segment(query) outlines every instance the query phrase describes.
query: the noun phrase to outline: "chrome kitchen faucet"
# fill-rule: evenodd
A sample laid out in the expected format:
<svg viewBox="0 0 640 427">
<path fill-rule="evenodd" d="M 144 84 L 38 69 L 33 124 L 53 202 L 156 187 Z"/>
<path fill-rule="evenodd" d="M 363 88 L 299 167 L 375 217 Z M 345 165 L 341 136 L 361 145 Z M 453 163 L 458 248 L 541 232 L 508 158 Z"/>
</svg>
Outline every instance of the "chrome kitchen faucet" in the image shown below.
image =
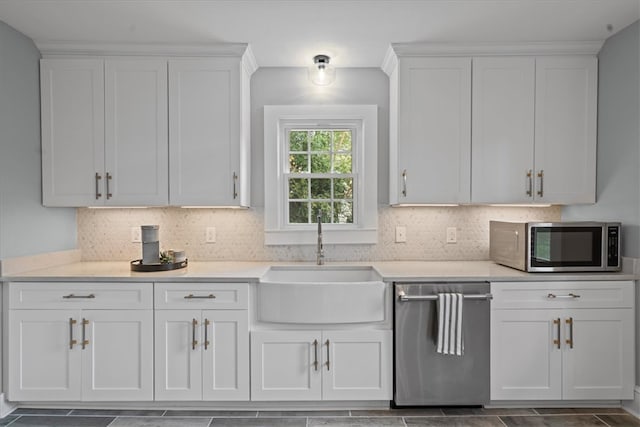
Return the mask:
<svg viewBox="0 0 640 427">
<path fill-rule="evenodd" d="M 318 215 L 317 218 L 318 229 L 317 234 L 317 250 L 316 254 L 317 260 L 316 258 L 317 265 L 323 265 L 324 263 L 324 253 L 322 237 L 322 230 L 321 215 Z"/>
</svg>

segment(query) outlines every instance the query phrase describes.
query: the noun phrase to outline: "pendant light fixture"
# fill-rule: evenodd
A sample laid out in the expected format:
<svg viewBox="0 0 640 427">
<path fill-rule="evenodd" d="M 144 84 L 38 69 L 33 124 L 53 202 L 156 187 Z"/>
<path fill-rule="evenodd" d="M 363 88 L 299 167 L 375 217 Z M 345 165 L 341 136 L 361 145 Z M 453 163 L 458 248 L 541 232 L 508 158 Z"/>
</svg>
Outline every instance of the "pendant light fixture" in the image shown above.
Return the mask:
<svg viewBox="0 0 640 427">
<path fill-rule="evenodd" d="M 326 55 L 317 55 L 313 57 L 314 65 L 309 68 L 309 78 L 314 85 L 325 86 L 329 85 L 334 82 L 335 78 L 335 68 L 330 65 L 330 57 Z"/>
</svg>

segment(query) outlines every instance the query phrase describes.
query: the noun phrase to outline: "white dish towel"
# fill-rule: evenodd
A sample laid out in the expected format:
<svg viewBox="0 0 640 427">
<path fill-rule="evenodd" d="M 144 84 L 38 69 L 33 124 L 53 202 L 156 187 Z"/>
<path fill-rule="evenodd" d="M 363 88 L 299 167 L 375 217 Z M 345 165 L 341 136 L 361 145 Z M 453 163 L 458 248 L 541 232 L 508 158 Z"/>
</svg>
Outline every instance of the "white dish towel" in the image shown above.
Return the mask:
<svg viewBox="0 0 640 427">
<path fill-rule="evenodd" d="M 464 351 L 464 344 L 462 334 L 462 328 L 463 296 L 461 293 L 439 293 L 437 301 L 438 327 L 437 352 L 446 355 L 455 355 L 462 356 Z"/>
</svg>

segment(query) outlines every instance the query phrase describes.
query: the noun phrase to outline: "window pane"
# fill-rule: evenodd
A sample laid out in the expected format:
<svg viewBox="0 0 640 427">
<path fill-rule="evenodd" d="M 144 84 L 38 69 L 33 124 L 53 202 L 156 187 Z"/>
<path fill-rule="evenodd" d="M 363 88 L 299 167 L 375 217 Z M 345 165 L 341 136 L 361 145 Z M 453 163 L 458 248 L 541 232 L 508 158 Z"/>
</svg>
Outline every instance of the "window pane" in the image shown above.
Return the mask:
<svg viewBox="0 0 640 427">
<path fill-rule="evenodd" d="M 343 224 L 348 224 L 353 223 L 353 202 L 349 201 L 343 201 L 339 202 L 334 202 L 334 223 Z"/>
<path fill-rule="evenodd" d="M 317 217 L 320 213 L 322 223 L 331 223 L 331 202 L 312 202 L 311 205 L 312 216 L 313 222 L 317 222 Z"/>
<path fill-rule="evenodd" d="M 308 202 L 289 202 L 289 223 L 309 223 L 308 212 Z"/>
<path fill-rule="evenodd" d="M 308 179 L 304 178 L 303 179 L 297 178 L 290 178 L 289 181 L 289 199 L 308 199 Z"/>
<path fill-rule="evenodd" d="M 308 143 L 308 135 L 307 131 L 291 131 L 289 135 L 289 139 L 290 143 L 289 147 L 289 151 L 307 151 Z"/>
<path fill-rule="evenodd" d="M 311 179 L 311 199 L 331 199 L 331 179 L 326 179 Z"/>
<path fill-rule="evenodd" d="M 351 131 L 335 131 L 334 134 L 334 151 L 346 151 L 351 152 L 352 147 L 351 138 Z"/>
<path fill-rule="evenodd" d="M 352 156 L 349 154 L 334 154 L 334 171 L 337 173 L 352 173 Z"/>
<path fill-rule="evenodd" d="M 308 172 L 308 154 L 289 154 L 289 168 L 290 172 L 294 173 L 303 172 Z"/>
<path fill-rule="evenodd" d="M 312 154 L 311 157 L 311 173 L 331 173 L 331 168 L 330 155 L 328 154 Z"/>
<path fill-rule="evenodd" d="M 331 143 L 331 131 L 313 131 L 311 138 L 311 151 L 323 151 L 327 152 L 330 151 Z"/>
<path fill-rule="evenodd" d="M 334 181 L 334 198 L 339 199 L 353 199 L 353 178 L 335 178 Z"/>
</svg>

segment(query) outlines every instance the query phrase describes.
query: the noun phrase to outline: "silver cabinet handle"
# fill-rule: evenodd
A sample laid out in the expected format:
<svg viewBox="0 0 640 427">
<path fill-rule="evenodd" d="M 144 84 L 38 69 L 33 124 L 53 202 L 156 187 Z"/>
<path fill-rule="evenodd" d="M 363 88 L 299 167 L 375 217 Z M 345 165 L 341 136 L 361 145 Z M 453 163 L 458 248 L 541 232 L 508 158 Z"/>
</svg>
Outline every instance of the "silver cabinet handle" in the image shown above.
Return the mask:
<svg viewBox="0 0 640 427">
<path fill-rule="evenodd" d="M 82 340 L 81 344 L 82 346 L 82 350 L 84 350 L 89 343 L 89 340 L 86 339 L 86 327 L 89 323 L 89 321 L 87 319 L 83 318 L 82 321 Z"/>
<path fill-rule="evenodd" d="M 533 193 L 533 174 L 531 169 L 529 169 L 526 175 L 528 181 L 528 185 L 526 193 L 527 196 L 532 197 Z"/>
<path fill-rule="evenodd" d="M 317 339 L 313 341 L 314 351 L 314 361 L 313 363 L 315 372 L 316 371 L 318 371 L 318 341 Z"/>
<path fill-rule="evenodd" d="M 110 181 L 112 180 L 113 176 L 109 173 L 107 171 L 106 176 L 106 198 L 108 199 L 112 198 L 113 195 L 112 194 L 110 191 Z"/>
<path fill-rule="evenodd" d="M 566 340 L 566 342 L 572 350 L 574 348 L 573 329 L 573 318 L 571 317 L 565 320 L 565 321 L 569 326 L 569 339 Z"/>
<path fill-rule="evenodd" d="M 217 297 L 213 294 L 211 294 L 203 296 L 202 296 L 191 294 L 184 296 L 184 299 L 214 299 Z"/>
<path fill-rule="evenodd" d="M 195 350 L 197 345 L 198 345 L 198 341 L 196 339 L 196 328 L 198 324 L 198 321 L 194 318 L 192 321 L 192 350 Z"/>
<path fill-rule="evenodd" d="M 326 361 L 327 371 L 331 370 L 330 369 L 330 342 L 327 338 L 326 342 L 327 350 L 327 363 Z"/>
<path fill-rule="evenodd" d="M 93 294 L 83 295 L 76 295 L 72 293 L 73 294 L 70 294 L 62 296 L 63 299 L 93 299 L 97 297 Z"/>
<path fill-rule="evenodd" d="M 403 187 L 402 194 L 405 198 L 407 195 L 407 170 L 405 169 L 402 174 L 403 183 Z"/>
<path fill-rule="evenodd" d="M 95 197 L 97 201 L 102 195 L 99 191 L 99 183 L 102 178 L 100 174 L 96 172 L 95 175 Z"/>
<path fill-rule="evenodd" d="M 74 325 L 78 322 L 74 319 L 69 317 L 69 335 L 70 339 L 69 343 L 69 347 L 72 351 L 73 347 L 73 346 L 77 344 L 77 339 L 76 341 L 73 337 L 73 329 Z"/>
<path fill-rule="evenodd" d="M 561 330 L 561 320 L 562 319 L 558 318 L 553 320 L 553 324 L 556 325 L 557 329 L 557 339 L 553 339 L 553 344 L 557 346 L 557 349 L 561 349 L 561 342 L 560 338 Z"/>
<path fill-rule="evenodd" d="M 208 328 L 211 323 L 208 319 L 205 318 L 204 323 L 204 349 L 207 350 L 210 343 L 208 339 Z"/>
<path fill-rule="evenodd" d="M 537 177 L 540 179 L 539 184 L 539 189 L 537 192 L 538 196 L 543 197 L 544 193 L 543 183 L 544 179 L 544 171 L 542 170 L 541 169 L 537 175 Z"/>
<path fill-rule="evenodd" d="M 237 187 L 238 176 L 234 170 L 233 175 L 233 198 L 236 199 L 237 199 L 238 196 Z"/>
<path fill-rule="evenodd" d="M 547 296 L 548 299 L 556 299 L 560 298 L 560 299 L 564 298 L 566 299 L 567 298 L 576 299 L 581 297 L 582 296 L 572 293 L 567 294 L 569 295 L 556 295 L 552 293 L 549 293 Z"/>
</svg>

